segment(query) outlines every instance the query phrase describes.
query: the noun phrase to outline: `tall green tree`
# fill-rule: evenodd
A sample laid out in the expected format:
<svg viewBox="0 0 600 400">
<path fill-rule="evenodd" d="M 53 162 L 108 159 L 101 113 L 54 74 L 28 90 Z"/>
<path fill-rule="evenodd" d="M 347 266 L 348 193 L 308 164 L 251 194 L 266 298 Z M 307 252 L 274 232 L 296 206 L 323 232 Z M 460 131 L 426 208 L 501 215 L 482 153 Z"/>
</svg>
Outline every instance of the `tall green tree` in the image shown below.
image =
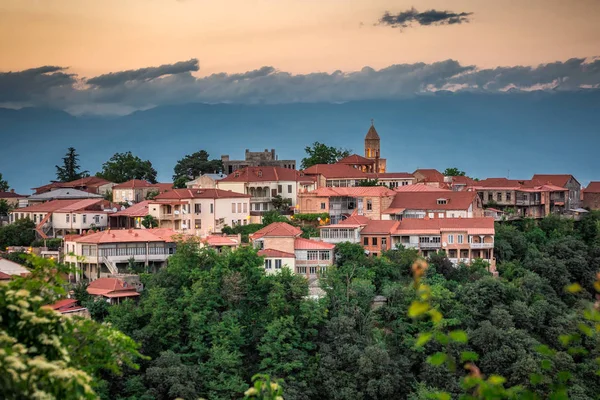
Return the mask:
<svg viewBox="0 0 600 400">
<path fill-rule="evenodd" d="M 331 164 L 335 163 L 341 159 L 350 155 L 351 150 L 329 146 L 319 142 L 315 142 L 310 146 L 305 147 L 305 151 L 308 157 L 303 158 L 301 162 L 301 168 L 305 169 L 317 164 Z"/>
<path fill-rule="evenodd" d="M 63 158 L 63 162 L 62 166 L 56 165 L 56 176 L 58 181 L 63 182 L 68 182 L 83 178 L 89 176 L 89 171 L 80 171 L 79 159 L 79 155 L 76 153 L 76 149 L 72 147 L 69 147 L 66 154 Z"/>
<path fill-rule="evenodd" d="M 19 219 L 13 223 L 0 228 L 0 249 L 4 249 L 8 246 L 30 246 L 35 239 L 35 223 L 29 219 Z"/>
<path fill-rule="evenodd" d="M 9 189 L 9 185 L 7 181 L 3 179 L 3 176 L 1 172 L 0 175 L 0 192 L 7 192 Z"/>
<path fill-rule="evenodd" d="M 222 172 L 223 168 L 223 164 L 221 160 L 215 159 L 209 160 L 209 153 L 204 150 L 200 150 L 179 160 L 175 166 L 174 169 L 173 181 L 178 188 L 185 188 L 185 182 L 192 180 L 202 174 L 209 173 Z"/>
<path fill-rule="evenodd" d="M 453 167 L 451 168 L 446 168 L 443 173 L 444 176 L 465 176 L 466 174 L 465 172 L 458 169 L 458 168 Z"/>
<path fill-rule="evenodd" d="M 137 156 L 134 156 L 130 151 L 123 153 L 116 153 L 106 162 L 102 165 L 102 171 L 95 175 L 99 177 L 115 183 L 122 183 L 134 179 L 145 180 L 151 183 L 157 183 L 156 179 L 157 171 L 152 167 L 152 163 L 148 160 L 143 160 Z"/>
</svg>

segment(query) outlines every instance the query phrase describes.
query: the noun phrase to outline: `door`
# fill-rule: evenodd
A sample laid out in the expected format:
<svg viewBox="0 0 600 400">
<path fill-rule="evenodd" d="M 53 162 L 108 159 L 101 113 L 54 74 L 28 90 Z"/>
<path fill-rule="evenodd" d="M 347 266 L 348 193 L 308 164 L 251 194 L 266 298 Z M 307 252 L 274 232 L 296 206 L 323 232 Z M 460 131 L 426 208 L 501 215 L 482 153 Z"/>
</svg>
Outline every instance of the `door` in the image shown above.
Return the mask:
<svg viewBox="0 0 600 400">
<path fill-rule="evenodd" d="M 358 215 L 363 215 L 363 200 L 364 199 L 360 198 L 358 200 L 358 208 L 357 206 Z"/>
</svg>

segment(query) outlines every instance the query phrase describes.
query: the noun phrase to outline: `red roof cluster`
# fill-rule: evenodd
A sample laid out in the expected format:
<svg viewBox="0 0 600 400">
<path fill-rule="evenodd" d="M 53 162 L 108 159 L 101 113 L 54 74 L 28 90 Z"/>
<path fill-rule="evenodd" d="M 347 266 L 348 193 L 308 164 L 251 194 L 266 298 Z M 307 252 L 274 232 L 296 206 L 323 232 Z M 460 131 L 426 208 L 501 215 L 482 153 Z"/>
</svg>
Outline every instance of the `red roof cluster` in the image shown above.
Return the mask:
<svg viewBox="0 0 600 400">
<path fill-rule="evenodd" d="M 297 250 L 331 250 L 335 248 L 335 245 L 327 242 L 313 240 L 297 237 L 294 243 L 294 248 Z"/>
<path fill-rule="evenodd" d="M 476 199 L 477 193 L 473 191 L 429 191 L 423 192 L 397 193 L 395 197 L 390 205 L 390 209 L 436 210 L 467 210 Z"/>
<path fill-rule="evenodd" d="M 396 192 L 384 186 L 359 186 L 355 187 L 323 187 L 307 193 L 320 197 L 344 196 L 347 197 L 358 197 L 369 196 L 376 197 L 395 196 Z"/>
<path fill-rule="evenodd" d="M 254 167 L 250 166 L 239 170 L 235 171 L 217 182 L 224 182 L 222 183 L 233 182 L 265 182 L 284 181 L 307 182 L 313 182 L 314 178 L 306 176 L 296 170 L 287 168 L 271 166 L 262 166 Z"/>
<path fill-rule="evenodd" d="M 302 234 L 302 230 L 287 223 L 283 222 L 275 222 L 250 235 L 253 240 L 259 239 L 265 237 L 296 237 Z"/>
<path fill-rule="evenodd" d="M 1 192 L 0 190 L 0 199 L 19 198 L 24 198 L 28 196 L 18 194 L 13 191 L 5 192 Z"/>
<path fill-rule="evenodd" d="M 130 297 L 135 297 L 140 295 L 134 287 L 119 279 L 115 278 L 99 278 L 99 279 L 92 281 L 87 288 L 87 292 L 92 295 L 102 296 L 107 298 Z"/>
<path fill-rule="evenodd" d="M 362 156 L 355 154 L 351 154 L 353 155 L 348 156 L 337 161 L 337 164 L 358 165 L 373 165 L 375 162 L 375 160 L 369 159 Z"/>
<path fill-rule="evenodd" d="M 413 176 L 417 177 L 417 175 L 421 175 L 423 178 L 419 181 L 428 182 L 435 182 L 444 183 L 444 175 L 437 170 L 435 169 L 417 169 L 417 170 L 413 172 Z"/>
<path fill-rule="evenodd" d="M 174 230 L 163 228 L 151 229 L 107 230 L 69 238 L 69 241 L 80 243 L 88 243 L 92 244 L 107 243 L 123 243 L 146 242 L 174 242 L 178 235 Z"/>
<path fill-rule="evenodd" d="M 85 211 L 90 211 L 102 213 L 104 207 L 109 207 L 110 203 L 103 199 L 99 198 L 95 198 L 93 199 L 59 199 L 37 204 L 27 207 L 21 208 L 17 208 L 12 211 L 14 213 L 49 213 L 54 212 L 75 213 Z"/>
<path fill-rule="evenodd" d="M 531 179 L 537 181 L 544 185 L 549 183 L 556 186 L 561 187 L 565 187 L 570 179 L 575 177 L 569 174 L 535 174 Z"/>
<path fill-rule="evenodd" d="M 204 189 L 174 189 L 158 195 L 150 203 L 160 202 L 157 200 L 169 200 L 192 199 L 201 199 L 203 198 L 208 199 L 231 198 L 249 198 L 252 196 L 231 191 L 211 188 Z"/>
<path fill-rule="evenodd" d="M 295 254 L 282 251 L 273 249 L 263 249 L 257 252 L 258 255 L 261 256 L 268 258 L 295 258 Z"/>
<path fill-rule="evenodd" d="M 149 202 L 150 201 L 146 200 L 139 203 L 137 203 L 125 209 L 112 214 L 111 213 L 111 217 L 119 217 L 121 216 L 133 218 L 136 217 L 144 217 L 148 214 Z"/>
<path fill-rule="evenodd" d="M 585 193 L 600 193 L 600 181 L 592 181 L 594 182 L 590 182 L 589 184 L 584 190 Z"/>
<path fill-rule="evenodd" d="M 35 191 L 35 194 L 40 194 L 51 190 L 57 188 L 76 188 L 84 190 L 91 192 L 96 193 L 98 188 L 104 185 L 112 183 L 105 179 L 93 176 L 89 177 L 83 178 L 76 180 L 68 182 L 53 182 L 33 189 L 31 189 Z"/>
</svg>

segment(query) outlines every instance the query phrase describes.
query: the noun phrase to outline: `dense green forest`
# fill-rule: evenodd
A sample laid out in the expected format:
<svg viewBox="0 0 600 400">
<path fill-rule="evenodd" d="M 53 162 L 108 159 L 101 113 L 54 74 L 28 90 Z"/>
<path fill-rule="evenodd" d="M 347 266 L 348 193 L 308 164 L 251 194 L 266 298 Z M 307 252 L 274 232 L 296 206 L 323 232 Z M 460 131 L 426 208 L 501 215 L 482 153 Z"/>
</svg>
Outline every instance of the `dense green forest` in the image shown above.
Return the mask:
<svg viewBox="0 0 600 400">
<path fill-rule="evenodd" d="M 600 267 L 599 215 L 593 214 L 579 222 L 551 216 L 538 222 L 530 220 L 498 224 L 495 243 L 500 277 L 492 277 L 484 264 L 453 268 L 443 253 L 431 258 L 422 278 L 431 291 L 430 304 L 444 316 L 440 324 L 428 319 L 411 318 L 408 314 L 416 295 L 411 268 L 418 256 L 414 250 L 396 249 L 377 259 L 366 258 L 360 246 L 342 243 L 337 249 L 337 265 L 322 282 L 327 295 L 319 301 L 305 299 L 308 293 L 305 279 L 287 272 L 268 277 L 263 273 L 261 259 L 250 247 L 225 255 L 197 249 L 193 243 L 184 243 L 165 269 L 144 278 L 146 288 L 138 304 L 131 302 L 109 308 L 104 319 L 141 344 L 140 352 L 151 359 L 142 361 L 140 370 L 126 369 L 122 376 L 107 375 L 97 390 L 106 399 L 230 399 L 242 396 L 252 376 L 260 372 L 283 380 L 284 399 L 424 399 L 440 390 L 454 396 L 467 392 L 463 378 L 470 372 L 443 362 L 435 354 L 446 353 L 448 360 L 467 354 L 483 376 L 499 375 L 505 387 L 519 386 L 544 399 L 565 381 L 570 399 L 597 398 L 600 391 L 597 336 L 591 331 L 589 337 L 581 333 L 586 308 L 593 299 L 595 276 Z M 431 340 L 420 347 L 418 336 L 432 330 L 459 332 L 458 340 L 447 343 Z M 375 295 L 383 295 L 388 300 L 382 307 L 372 307 Z M 583 289 L 573 286 L 564 288 L 577 281 Z"/>
<path fill-rule="evenodd" d="M 600 398 L 598 315 L 594 294 L 600 287 L 596 274 L 600 269 L 600 215 L 592 213 L 580 221 L 551 217 L 538 221 L 529 220 L 497 224 L 495 246 L 500 276 L 492 277 L 484 263 L 454 268 L 442 252 L 423 262 L 412 249 L 394 249 L 377 258 L 366 258 L 360 246 L 347 243 L 337 246 L 336 266 L 321 281 L 327 296 L 319 300 L 309 299 L 306 280 L 284 269 L 280 275 L 264 275 L 262 259 L 249 247 L 220 255 L 187 241 L 158 273 L 142 276 L 146 287 L 139 301 L 113 306 L 91 306 L 91 312 L 108 334 L 116 328 L 139 344 L 139 348 L 126 341 L 128 351 L 117 353 L 128 362 L 109 363 L 111 344 L 103 344 L 104 359 L 91 363 L 71 339 L 65 345 L 74 347 L 77 362 L 87 366 L 91 378 L 90 385 L 101 398 L 126 400 L 159 399 L 242 399 L 254 375 L 262 373 L 281 384 L 284 399 L 385 399 L 470 398 L 581 399 Z M 387 301 L 377 307 L 372 300 L 383 295 Z"/>
</svg>

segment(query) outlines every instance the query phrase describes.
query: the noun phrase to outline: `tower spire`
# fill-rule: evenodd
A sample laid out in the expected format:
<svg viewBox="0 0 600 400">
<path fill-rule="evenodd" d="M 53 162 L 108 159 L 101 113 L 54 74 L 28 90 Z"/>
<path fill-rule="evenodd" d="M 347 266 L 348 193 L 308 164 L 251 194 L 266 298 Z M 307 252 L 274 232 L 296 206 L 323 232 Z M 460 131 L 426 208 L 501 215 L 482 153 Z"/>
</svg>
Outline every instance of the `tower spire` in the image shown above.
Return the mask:
<svg viewBox="0 0 600 400">
<path fill-rule="evenodd" d="M 375 119 L 371 118 L 371 126 L 374 126 L 374 120 Z"/>
</svg>

